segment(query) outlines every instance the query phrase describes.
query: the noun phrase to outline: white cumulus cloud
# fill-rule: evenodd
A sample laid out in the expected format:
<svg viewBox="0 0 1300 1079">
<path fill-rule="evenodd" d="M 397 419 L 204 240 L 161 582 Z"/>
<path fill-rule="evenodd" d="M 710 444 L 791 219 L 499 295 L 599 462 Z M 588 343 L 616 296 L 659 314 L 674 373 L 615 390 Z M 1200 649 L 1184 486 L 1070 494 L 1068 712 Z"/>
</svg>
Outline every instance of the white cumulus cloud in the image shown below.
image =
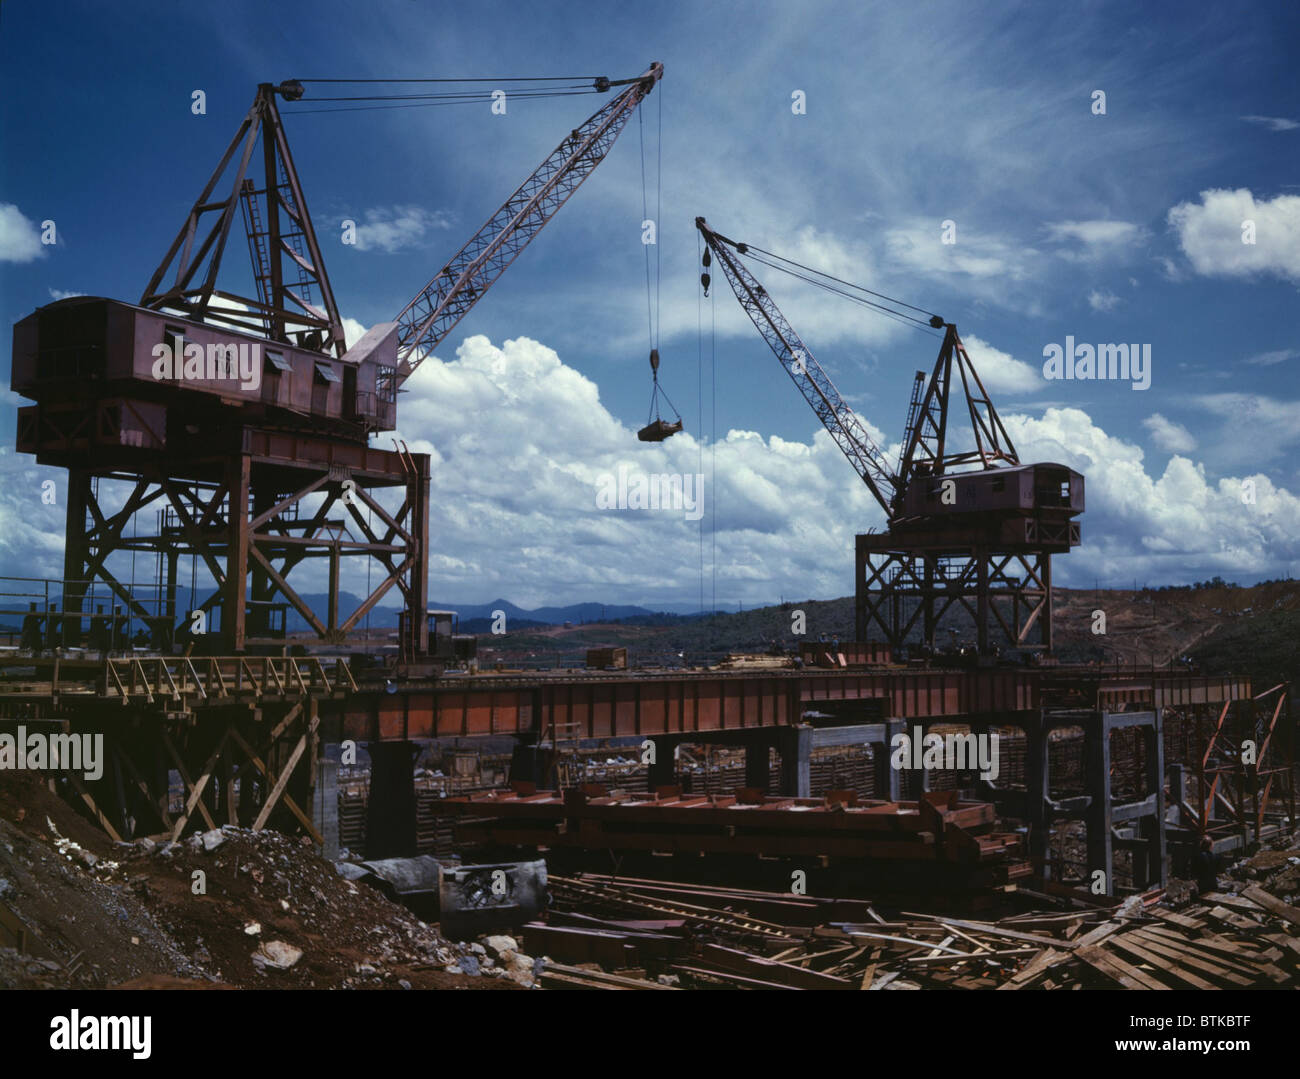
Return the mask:
<svg viewBox="0 0 1300 1079">
<path fill-rule="evenodd" d="M 37 225 L 23 214 L 16 205 L 9 203 L 0 203 L 0 262 L 27 263 L 43 255 L 43 250 Z"/>
<path fill-rule="evenodd" d="M 1195 271 L 1203 275 L 1246 277 L 1265 273 L 1300 282 L 1300 195 L 1279 195 L 1272 199 L 1257 199 L 1248 188 L 1233 190 L 1214 189 L 1201 192 L 1200 202 L 1181 202 L 1168 211 L 1168 222 L 1175 231 L 1184 254 Z M 1254 242 L 1244 242 L 1247 223 L 1253 223 Z"/>
<path fill-rule="evenodd" d="M 979 376 L 985 387 L 991 394 L 1003 393 L 1012 394 L 1033 392 L 1043 388 L 1043 381 L 1040 370 L 989 344 L 977 336 L 971 335 L 963 337 L 963 342 Z"/>
</svg>

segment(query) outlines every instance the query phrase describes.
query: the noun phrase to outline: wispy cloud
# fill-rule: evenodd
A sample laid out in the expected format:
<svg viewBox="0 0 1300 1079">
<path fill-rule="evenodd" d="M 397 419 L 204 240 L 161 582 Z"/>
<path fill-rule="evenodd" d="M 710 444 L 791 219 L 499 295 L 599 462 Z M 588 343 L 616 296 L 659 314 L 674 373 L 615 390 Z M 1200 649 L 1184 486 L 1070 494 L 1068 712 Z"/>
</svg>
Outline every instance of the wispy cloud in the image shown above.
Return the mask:
<svg viewBox="0 0 1300 1079">
<path fill-rule="evenodd" d="M 1159 448 L 1176 453 L 1187 453 L 1195 450 L 1197 445 L 1195 438 L 1184 426 L 1169 420 L 1159 413 L 1155 413 L 1143 420 L 1143 425 L 1150 433 L 1153 441 Z"/>
<path fill-rule="evenodd" d="M 1286 118 L 1254 115 L 1241 116 L 1242 121 L 1262 126 L 1273 132 L 1283 132 L 1300 128 L 1300 122 Z"/>
<path fill-rule="evenodd" d="M 1144 230 L 1135 223 L 1115 220 L 1081 220 L 1049 223 L 1044 226 L 1048 241 L 1060 245 L 1053 252 L 1066 261 L 1079 262 L 1097 261 L 1114 255 L 1132 247 L 1145 236 Z"/>
<path fill-rule="evenodd" d="M 437 211 L 430 211 L 418 206 L 396 206 L 385 208 L 373 208 L 364 212 L 362 221 L 357 223 L 355 231 L 355 248 L 359 251 L 379 250 L 389 253 L 422 246 L 432 233 L 449 228 L 452 223 L 450 215 Z"/>
<path fill-rule="evenodd" d="M 1300 357 L 1300 350 L 1294 349 L 1281 349 L 1259 353 L 1245 359 L 1244 363 L 1256 366 L 1273 366 Z"/>
<path fill-rule="evenodd" d="M 1101 312 L 1109 312 L 1119 305 L 1122 301 L 1116 294 L 1104 289 L 1094 289 L 1089 293 L 1088 300 L 1090 306 L 1093 310 Z"/>
</svg>

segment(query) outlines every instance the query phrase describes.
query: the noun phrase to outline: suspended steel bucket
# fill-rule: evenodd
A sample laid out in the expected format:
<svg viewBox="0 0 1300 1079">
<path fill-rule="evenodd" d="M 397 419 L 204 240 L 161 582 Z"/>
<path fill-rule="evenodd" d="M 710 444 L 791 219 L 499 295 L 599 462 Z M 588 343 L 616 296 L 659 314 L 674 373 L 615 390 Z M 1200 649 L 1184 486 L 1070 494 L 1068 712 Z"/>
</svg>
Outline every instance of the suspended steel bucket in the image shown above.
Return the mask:
<svg viewBox="0 0 1300 1079">
<path fill-rule="evenodd" d="M 672 423 L 661 419 L 657 419 L 638 431 L 638 440 L 645 442 L 661 442 L 682 430 L 684 426 L 680 420 Z"/>
<path fill-rule="evenodd" d="M 653 378 L 650 412 L 654 419 L 638 431 L 638 440 L 645 442 L 661 442 L 684 429 L 681 417 L 658 385 L 658 371 L 660 360 L 657 349 L 651 349 L 649 360 Z M 677 420 L 673 422 L 663 420 L 659 415 L 658 401 L 661 396 L 677 416 Z"/>
</svg>

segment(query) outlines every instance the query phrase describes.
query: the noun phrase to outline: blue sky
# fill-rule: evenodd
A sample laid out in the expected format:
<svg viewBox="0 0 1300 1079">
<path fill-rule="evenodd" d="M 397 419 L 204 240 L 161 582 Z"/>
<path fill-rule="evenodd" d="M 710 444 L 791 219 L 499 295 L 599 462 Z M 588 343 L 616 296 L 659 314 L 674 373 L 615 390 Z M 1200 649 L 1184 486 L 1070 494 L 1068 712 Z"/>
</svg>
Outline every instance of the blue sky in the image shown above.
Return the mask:
<svg viewBox="0 0 1300 1079">
<path fill-rule="evenodd" d="M 704 589 L 722 605 L 852 592 L 852 533 L 881 525 L 880 514 L 720 281 L 701 303 L 694 220 L 935 311 L 956 322 L 1022 455 L 1079 467 L 1089 479 L 1084 546 L 1055 564 L 1060 584 L 1183 583 L 1216 575 L 1247 582 L 1300 570 L 1297 287 L 1300 283 L 1300 112 L 1293 57 L 1300 13 L 1291 3 L 1259 3 L 1242 10 L 1187 4 L 851 4 L 451 5 L 388 0 L 372 4 L 5 4 L 0 14 L 0 311 L 7 326 L 63 292 L 137 298 L 262 81 L 319 76 L 635 74 L 660 59 L 666 76 L 643 109 L 649 153 L 662 117 L 661 377 L 688 430 L 657 449 L 634 441 L 649 398 L 639 130 L 634 119 L 608 158 L 414 378 L 401 402 L 401 436 L 436 458 L 431 593 L 469 603 L 503 596 L 524 605 L 594 599 L 690 609 Z M 567 132 L 604 100 L 592 96 L 512 103 L 502 118 L 481 105 L 325 114 L 285 105 L 286 124 L 339 303 L 351 327 L 390 319 Z M 783 311 L 886 447 L 899 441 L 913 371 L 932 366 L 939 341 L 758 269 Z M 38 552 L 53 573 L 62 518 L 30 503 L 45 472 L 13 454 L 15 396 L 0 408 L 5 483 L 0 573 Z M 707 473 L 705 518 L 595 510 L 592 485 L 622 462 L 639 469 Z M 1043 379 L 1043 349 L 1066 339 L 1151 345 L 1152 386 Z M 338 242 L 345 217 L 363 223 L 364 244 Z M 32 239 L 45 219 L 57 223 L 57 245 Z M 192 90 L 205 90 L 207 115 L 191 115 Z M 243 240 L 235 236 L 227 261 L 241 273 Z M 0 334 L 0 370 L 9 368 L 10 333 Z M 1256 502 L 1240 500 L 1245 478 L 1256 480 Z M 941 243 L 942 222 L 955 222 L 956 244 Z M 1255 222 L 1255 244 L 1241 243 L 1244 220 Z M 806 114 L 791 112 L 794 91 L 806 94 Z"/>
</svg>

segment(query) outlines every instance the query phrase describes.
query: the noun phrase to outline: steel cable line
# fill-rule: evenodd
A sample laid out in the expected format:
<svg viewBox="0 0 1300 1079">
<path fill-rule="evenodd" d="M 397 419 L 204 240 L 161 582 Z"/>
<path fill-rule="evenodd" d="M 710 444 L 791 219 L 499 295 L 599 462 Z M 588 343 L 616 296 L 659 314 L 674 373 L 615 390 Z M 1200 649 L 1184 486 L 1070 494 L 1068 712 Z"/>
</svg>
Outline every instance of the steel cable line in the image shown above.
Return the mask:
<svg viewBox="0 0 1300 1079">
<path fill-rule="evenodd" d="M 776 261 L 753 254 L 758 249 L 749 246 L 745 255 L 758 263 L 861 305 L 875 310 L 903 324 L 912 326 L 936 336 L 929 322 L 890 308 L 834 286 L 825 282 L 790 269 Z M 845 285 L 850 288 L 871 294 L 913 310 L 923 310 L 875 292 L 814 270 L 810 272 Z M 771 256 L 779 260 L 781 256 Z"/>
</svg>

